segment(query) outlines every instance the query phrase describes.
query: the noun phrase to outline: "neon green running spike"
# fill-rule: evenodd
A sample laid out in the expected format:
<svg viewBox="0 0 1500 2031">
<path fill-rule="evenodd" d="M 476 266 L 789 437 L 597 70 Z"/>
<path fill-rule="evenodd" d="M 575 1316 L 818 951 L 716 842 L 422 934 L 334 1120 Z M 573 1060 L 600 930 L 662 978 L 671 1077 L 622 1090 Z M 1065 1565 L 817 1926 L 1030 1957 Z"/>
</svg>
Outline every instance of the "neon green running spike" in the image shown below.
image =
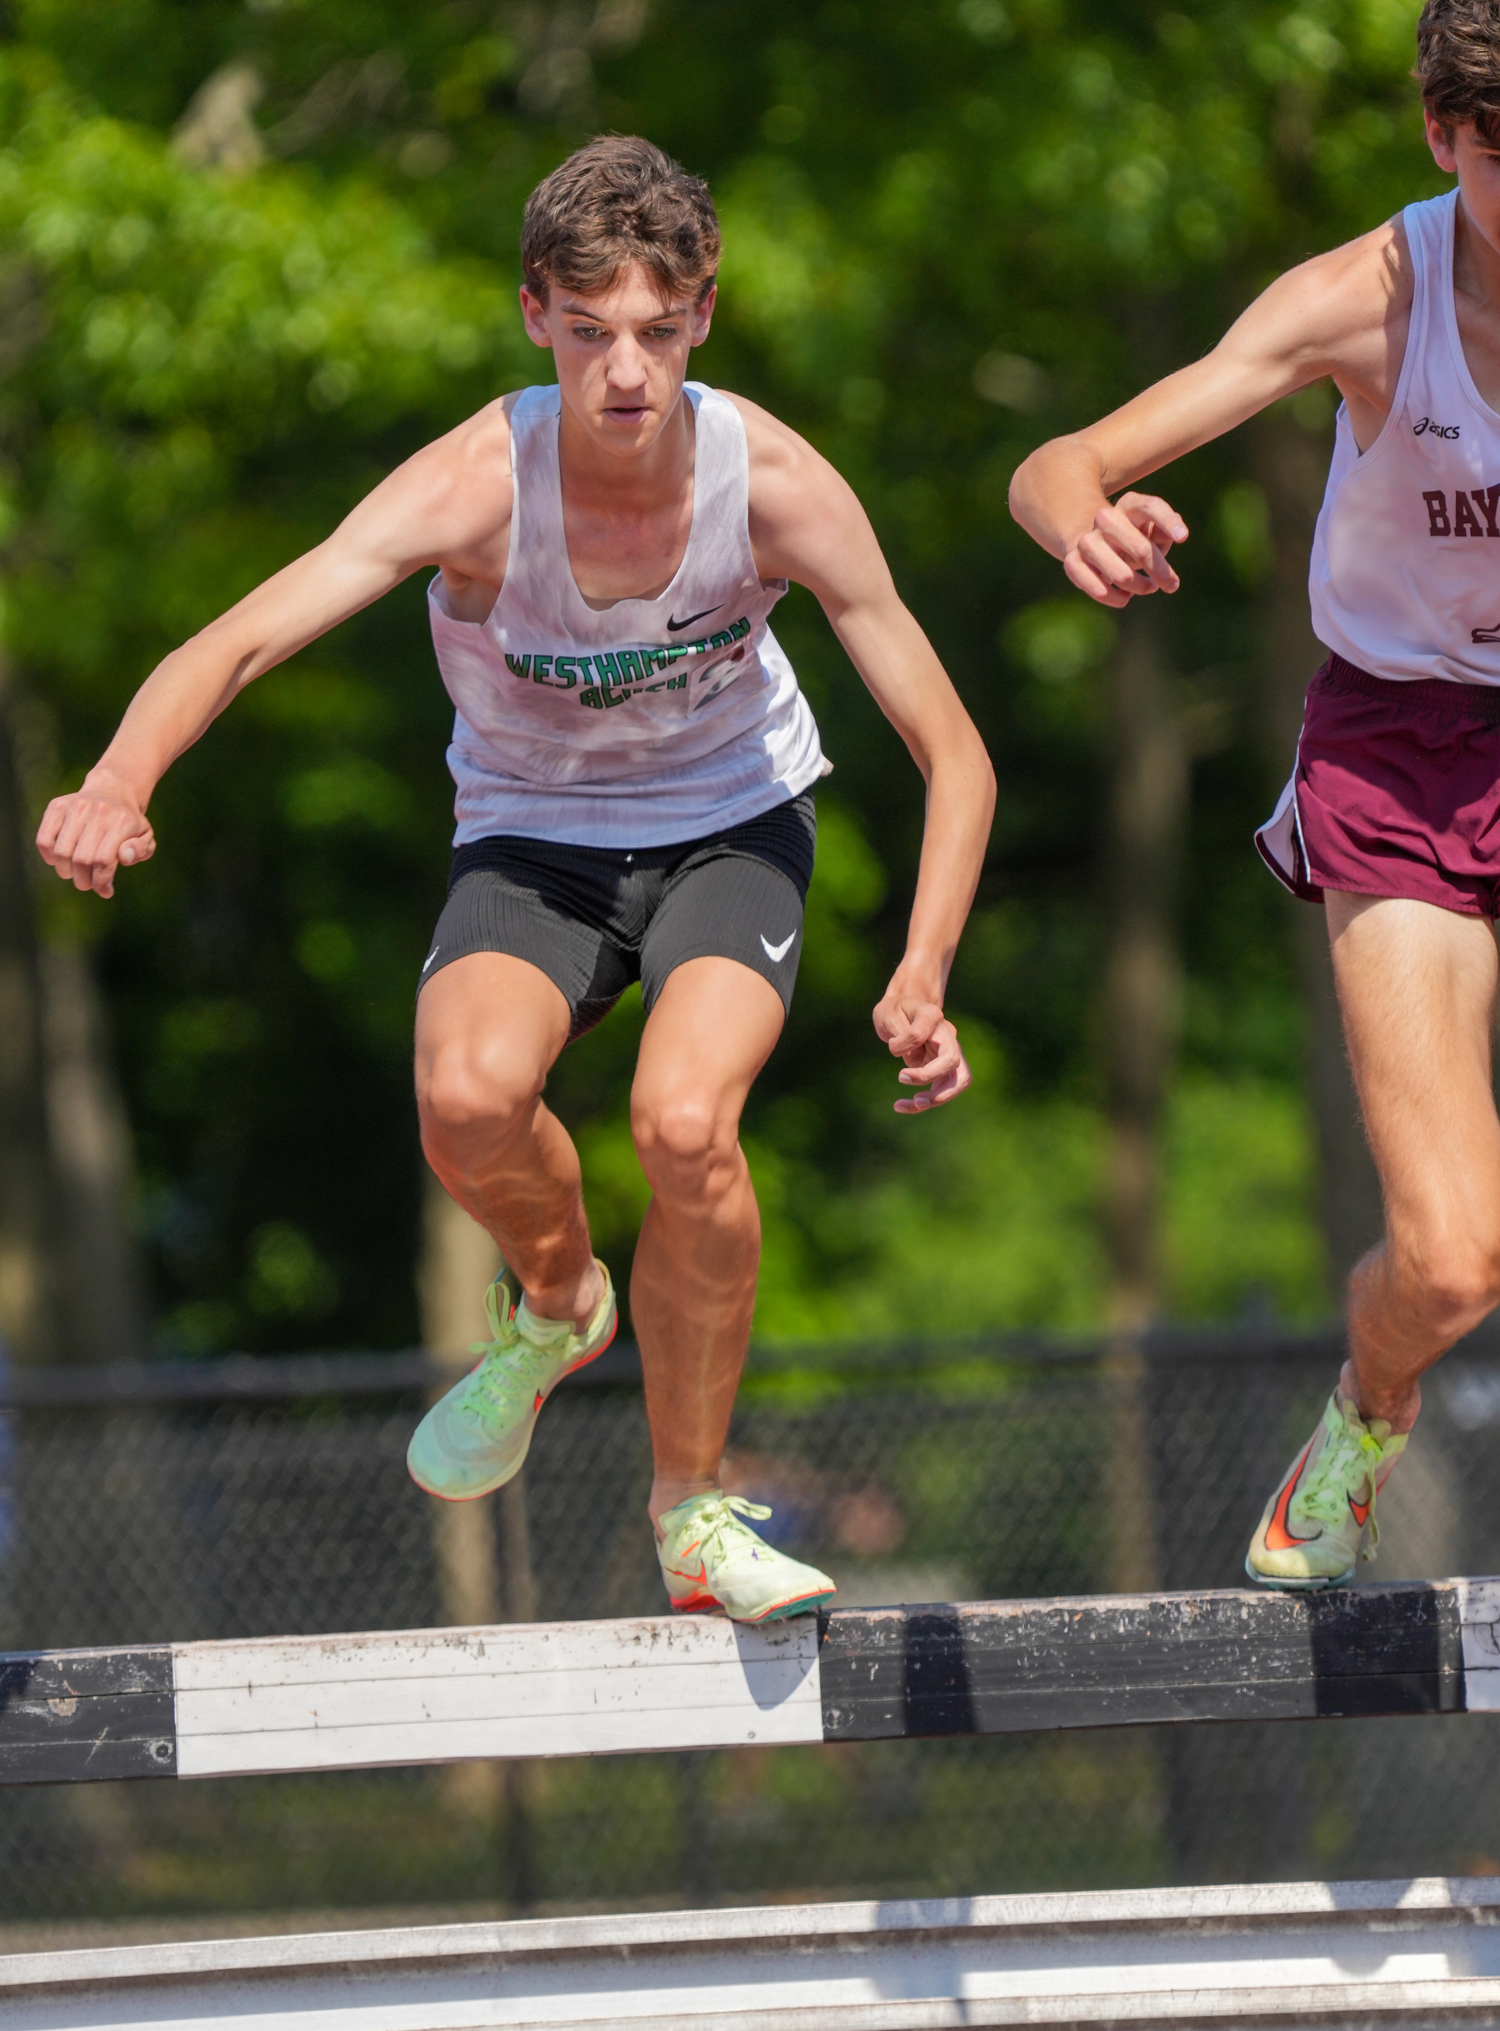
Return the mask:
<svg viewBox="0 0 1500 2031">
<path fill-rule="evenodd" d="M 759 1623 L 815 1610 L 835 1594 L 835 1584 L 819 1570 L 793 1560 L 766 1543 L 742 1519 L 766 1520 L 773 1513 L 769 1507 L 716 1491 L 688 1498 L 658 1518 L 658 1558 L 673 1608 L 681 1613 L 720 1609 L 737 1622 Z"/>
<path fill-rule="evenodd" d="M 1379 1536 L 1375 1515 L 1377 1497 L 1407 1444 L 1407 1434 L 1393 1434 L 1385 1421 L 1364 1422 L 1356 1408 L 1335 1391 L 1315 1432 L 1269 1500 L 1246 1557 L 1246 1573 L 1262 1585 L 1291 1590 L 1309 1590 L 1345 1584 L 1353 1575 L 1366 1525 L 1371 1533 L 1362 1557 L 1373 1560 Z"/>
<path fill-rule="evenodd" d="M 580 1335 L 568 1321 L 542 1320 L 531 1313 L 514 1272 L 504 1266 L 484 1297 L 492 1338 L 472 1344 L 470 1351 L 483 1356 L 477 1367 L 450 1390 L 427 1413 L 413 1435 L 406 1458 L 410 1475 L 427 1492 L 451 1502 L 472 1499 L 494 1491 L 514 1477 L 525 1461 L 539 1411 L 560 1379 L 596 1358 L 612 1342 L 617 1326 L 617 1307 L 608 1269 L 600 1262 L 605 1289 L 586 1330 Z"/>
</svg>

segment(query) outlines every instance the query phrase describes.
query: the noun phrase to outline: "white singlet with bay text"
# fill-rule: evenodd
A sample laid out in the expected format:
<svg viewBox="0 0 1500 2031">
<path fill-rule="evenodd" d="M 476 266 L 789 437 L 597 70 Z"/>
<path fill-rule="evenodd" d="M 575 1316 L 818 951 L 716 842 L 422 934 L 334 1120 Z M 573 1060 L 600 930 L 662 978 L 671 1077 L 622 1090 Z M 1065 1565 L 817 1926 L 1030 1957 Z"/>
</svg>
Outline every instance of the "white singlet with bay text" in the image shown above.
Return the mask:
<svg viewBox="0 0 1500 2031">
<path fill-rule="evenodd" d="M 813 715 L 767 622 L 787 581 L 759 579 L 748 534 L 749 461 L 744 423 L 731 401 L 701 384 L 687 383 L 695 419 L 693 512 L 687 550 L 669 587 L 656 599 L 623 599 L 597 611 L 584 600 L 573 576 L 564 531 L 559 460 L 560 395 L 555 386 L 529 388 L 515 401 L 510 428 L 515 489 L 508 566 L 494 609 L 483 623 L 463 623 L 449 613 L 440 574 L 428 591 L 437 662 L 457 712 L 448 762 L 457 787 L 455 845 L 503 834 L 623 850 L 680 843 L 742 823 L 799 794 L 827 772 Z"/>
<path fill-rule="evenodd" d="M 1403 217 L 1414 274 L 1414 294 L 1404 359 L 1390 415 L 1375 442 L 1360 455 L 1345 406 L 1339 408 L 1334 455 L 1312 552 L 1310 586 L 1313 627 L 1319 640 L 1359 668 L 1390 681 L 1440 679 L 1471 684 L 1500 685 L 1500 416 L 1480 396 L 1463 355 L 1454 300 L 1454 228 L 1457 191 L 1406 208 Z"/>
</svg>

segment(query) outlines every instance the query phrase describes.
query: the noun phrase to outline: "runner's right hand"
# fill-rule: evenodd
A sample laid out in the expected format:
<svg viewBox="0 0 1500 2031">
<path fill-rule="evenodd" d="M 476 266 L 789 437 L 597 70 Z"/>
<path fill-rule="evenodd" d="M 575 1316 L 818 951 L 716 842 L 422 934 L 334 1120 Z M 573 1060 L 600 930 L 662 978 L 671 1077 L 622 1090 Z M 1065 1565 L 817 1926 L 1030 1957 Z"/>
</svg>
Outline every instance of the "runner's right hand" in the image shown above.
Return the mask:
<svg viewBox="0 0 1500 2031">
<path fill-rule="evenodd" d="M 1181 582 L 1166 557 L 1173 543 L 1186 540 L 1189 532 L 1181 517 L 1162 498 L 1128 492 L 1098 510 L 1090 527 L 1072 543 L 1064 557 L 1064 569 L 1070 581 L 1104 606 L 1123 608 L 1131 598 L 1160 591 L 1175 592 Z"/>
<path fill-rule="evenodd" d="M 45 812 L 35 841 L 42 856 L 63 880 L 71 880 L 78 890 L 112 897 L 117 867 L 141 864 L 155 853 L 154 833 L 143 811 L 126 795 L 103 786 L 92 790 L 86 786 L 78 792 L 52 799 Z"/>
</svg>

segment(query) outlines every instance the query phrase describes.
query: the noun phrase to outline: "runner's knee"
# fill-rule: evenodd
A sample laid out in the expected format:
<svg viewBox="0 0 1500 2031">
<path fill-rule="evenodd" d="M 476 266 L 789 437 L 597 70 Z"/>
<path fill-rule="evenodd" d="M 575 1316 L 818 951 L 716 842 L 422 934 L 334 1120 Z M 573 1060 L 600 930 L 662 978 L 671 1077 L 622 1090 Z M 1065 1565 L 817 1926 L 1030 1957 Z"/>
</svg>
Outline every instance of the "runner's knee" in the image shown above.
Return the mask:
<svg viewBox="0 0 1500 2031">
<path fill-rule="evenodd" d="M 1447 1235 L 1405 1262 L 1407 1277 L 1417 1286 L 1422 1304 L 1443 1338 L 1458 1337 L 1472 1329 L 1500 1303 L 1500 1244 L 1482 1236 Z"/>
<path fill-rule="evenodd" d="M 528 1119 L 544 1085 L 544 1073 L 515 1062 L 502 1050 L 458 1044 L 437 1050 L 417 1068 L 417 1100 L 424 1146 L 430 1153 L 470 1144 L 475 1139 L 502 1139 Z"/>
<path fill-rule="evenodd" d="M 711 1094 L 690 1087 L 657 1094 L 633 1094 L 631 1112 L 632 1133 L 639 1158 L 652 1188 L 659 1196 L 701 1199 L 712 1194 L 727 1176 L 727 1167 L 737 1154 L 737 1122 Z"/>
</svg>

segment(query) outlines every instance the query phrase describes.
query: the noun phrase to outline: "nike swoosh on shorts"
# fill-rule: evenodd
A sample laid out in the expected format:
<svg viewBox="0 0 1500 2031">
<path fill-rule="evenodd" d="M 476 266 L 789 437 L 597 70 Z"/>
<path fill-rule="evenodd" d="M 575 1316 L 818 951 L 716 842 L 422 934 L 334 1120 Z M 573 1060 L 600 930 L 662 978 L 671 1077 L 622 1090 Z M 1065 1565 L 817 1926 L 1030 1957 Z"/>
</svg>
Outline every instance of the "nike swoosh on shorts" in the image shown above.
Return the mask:
<svg viewBox="0 0 1500 2031">
<path fill-rule="evenodd" d="M 425 973 L 437 956 L 439 948 L 434 948 L 422 965 L 421 972 Z"/>
<path fill-rule="evenodd" d="M 780 962 L 785 956 L 796 934 L 790 933 L 778 946 L 772 946 L 762 933 L 760 941 L 768 957 L 774 962 Z"/>
</svg>

